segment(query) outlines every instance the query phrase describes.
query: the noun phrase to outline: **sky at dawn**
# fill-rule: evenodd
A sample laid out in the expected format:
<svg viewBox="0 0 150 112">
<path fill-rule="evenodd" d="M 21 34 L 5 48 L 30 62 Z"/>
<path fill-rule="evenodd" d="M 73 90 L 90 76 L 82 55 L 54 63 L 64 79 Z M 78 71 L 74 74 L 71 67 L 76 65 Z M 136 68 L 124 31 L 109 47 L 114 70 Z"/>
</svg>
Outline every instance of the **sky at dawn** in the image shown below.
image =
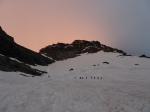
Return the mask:
<svg viewBox="0 0 150 112">
<path fill-rule="evenodd" d="M 7 33 L 15 38 L 16 42 L 22 45 L 37 51 L 41 48 L 53 43 L 62 42 L 71 42 L 76 39 L 97 40 L 104 44 L 124 50 L 132 54 L 150 54 L 150 0 L 0 0 L 0 24 Z"/>
</svg>

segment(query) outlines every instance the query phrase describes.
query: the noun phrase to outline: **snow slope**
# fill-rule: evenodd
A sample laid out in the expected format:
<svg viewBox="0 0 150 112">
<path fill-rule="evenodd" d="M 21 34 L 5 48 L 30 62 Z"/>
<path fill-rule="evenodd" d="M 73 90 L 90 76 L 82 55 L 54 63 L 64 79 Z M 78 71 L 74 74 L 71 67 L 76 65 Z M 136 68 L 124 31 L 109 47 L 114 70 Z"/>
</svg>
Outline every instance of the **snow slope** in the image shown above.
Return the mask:
<svg viewBox="0 0 150 112">
<path fill-rule="evenodd" d="M 150 112 L 150 59 L 139 58 L 135 56 L 129 57 L 119 56 L 119 53 L 109 53 L 100 52 L 93 54 L 84 54 L 78 57 L 62 61 L 58 61 L 52 64 L 47 67 L 37 67 L 43 70 L 45 69 L 49 73 L 41 77 L 25 77 L 17 74 L 21 73 L 12 73 L 0 72 L 0 112 Z M 105 63 L 109 61 L 109 64 Z"/>
</svg>

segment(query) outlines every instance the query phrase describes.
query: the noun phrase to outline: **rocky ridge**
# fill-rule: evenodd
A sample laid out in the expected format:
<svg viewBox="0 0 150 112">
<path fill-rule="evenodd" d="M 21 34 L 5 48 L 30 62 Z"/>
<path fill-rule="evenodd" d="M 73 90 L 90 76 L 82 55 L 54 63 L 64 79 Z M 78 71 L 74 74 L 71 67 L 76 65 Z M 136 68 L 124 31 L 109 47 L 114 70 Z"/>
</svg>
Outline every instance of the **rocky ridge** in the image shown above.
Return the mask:
<svg viewBox="0 0 150 112">
<path fill-rule="evenodd" d="M 45 65 L 45 66 L 52 63 L 53 62 L 55 61 L 50 59 L 46 57 L 45 57 L 38 53 L 24 47 L 20 45 L 15 42 L 13 37 L 9 36 L 0 26 L 0 54 L 5 55 L 5 56 L 15 58 L 20 61 L 30 65 Z"/>
<path fill-rule="evenodd" d="M 10 72 L 21 72 L 34 75 L 35 76 L 39 76 L 46 72 L 32 68 L 30 65 L 41 65 L 45 66 L 54 62 L 54 60 L 44 56 L 39 53 L 35 52 L 20 45 L 15 42 L 13 37 L 9 36 L 0 26 L 0 70 Z"/>
<path fill-rule="evenodd" d="M 63 60 L 68 58 L 72 58 L 78 56 L 83 53 L 95 53 L 99 51 L 110 52 L 115 52 L 120 53 L 124 55 L 126 55 L 126 53 L 124 51 L 114 48 L 101 44 L 99 41 L 92 41 L 80 40 L 76 40 L 74 41 L 70 44 L 63 43 L 59 43 L 47 46 L 47 47 L 41 49 L 40 52 L 40 53 L 48 56 L 51 57 L 55 60 Z"/>
</svg>

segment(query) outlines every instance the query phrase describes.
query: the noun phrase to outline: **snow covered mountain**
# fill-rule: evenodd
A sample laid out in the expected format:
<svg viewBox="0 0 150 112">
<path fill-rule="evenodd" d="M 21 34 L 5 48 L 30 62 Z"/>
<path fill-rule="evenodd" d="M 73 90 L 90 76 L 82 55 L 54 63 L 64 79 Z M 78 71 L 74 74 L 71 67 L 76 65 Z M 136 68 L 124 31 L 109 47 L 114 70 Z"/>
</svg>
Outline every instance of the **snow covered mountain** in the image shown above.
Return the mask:
<svg viewBox="0 0 150 112">
<path fill-rule="evenodd" d="M 51 45 L 41 49 L 39 54 L 18 44 L 17 44 L 11 36 L 7 35 L 5 31 L 4 32 L 0 26 L 0 96 L 0 112 L 150 112 L 150 58 L 145 55 L 141 55 L 140 57 L 127 55 L 124 51 L 120 50 L 104 45 L 97 41 L 76 40 L 69 44 L 60 43 Z M 40 76 L 38 77 L 32 77 L 34 76 Z"/>
<path fill-rule="evenodd" d="M 81 55 L 79 54 L 88 53 L 95 53 L 99 51 L 110 52 L 114 52 L 121 53 L 123 55 L 127 55 L 127 53 L 121 50 L 107 46 L 102 44 L 98 41 L 94 41 L 80 40 L 74 40 L 73 42 L 69 44 L 67 43 L 59 43 L 47 46 L 46 47 L 41 49 L 40 52 L 42 54 L 47 55 L 47 56 L 52 58 L 57 61 L 58 60 L 62 60 L 75 57 Z"/>
<path fill-rule="evenodd" d="M 47 72 L 43 71 L 41 71 L 37 69 L 34 69 L 30 66 L 28 65 L 34 65 L 32 66 L 39 65 L 45 66 L 54 62 L 54 60 L 61 60 L 71 58 L 78 56 L 83 53 L 94 53 L 102 50 L 106 52 L 116 52 L 121 53 L 125 55 L 126 53 L 120 50 L 109 47 L 101 44 L 100 42 L 96 41 L 77 40 L 76 39 L 73 43 L 69 44 L 60 43 L 51 45 L 41 49 L 39 53 L 35 52 L 20 45 L 15 42 L 13 37 L 9 36 L 0 26 L 0 70 L 7 71 L 7 72 L 14 71 L 14 72 L 17 71 L 25 73 L 34 75 L 35 76 L 39 76 Z"/>
<path fill-rule="evenodd" d="M 106 52 L 100 51 L 93 54 L 89 54 L 85 53 L 80 56 L 73 58 L 61 61 L 57 61 L 53 63 L 48 66 L 38 66 L 34 68 L 44 70 L 48 72 L 48 73 L 40 77 L 26 77 L 19 75 L 15 72 L 0 72 L 0 112 L 150 112 L 150 59 L 144 58 L 140 58 L 136 56 L 122 56 L 118 53 Z"/>
</svg>

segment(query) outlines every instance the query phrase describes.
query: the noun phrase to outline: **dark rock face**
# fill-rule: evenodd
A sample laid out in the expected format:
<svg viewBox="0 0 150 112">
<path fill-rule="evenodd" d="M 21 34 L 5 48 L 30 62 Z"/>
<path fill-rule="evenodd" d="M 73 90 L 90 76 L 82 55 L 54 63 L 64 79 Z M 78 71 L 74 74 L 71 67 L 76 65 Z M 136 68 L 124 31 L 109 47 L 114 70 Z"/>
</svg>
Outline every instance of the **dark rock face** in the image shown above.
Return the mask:
<svg viewBox="0 0 150 112">
<path fill-rule="evenodd" d="M 51 57 L 55 60 L 61 60 L 69 58 L 73 58 L 74 57 L 78 55 L 76 54 L 78 54 L 76 49 L 74 49 L 74 47 L 67 44 L 59 43 L 58 44 L 54 44 L 51 46 L 49 46 L 45 49 L 40 50 L 40 53 L 43 54 L 47 55 L 47 56 Z"/>
<path fill-rule="evenodd" d="M 89 46 L 82 50 L 82 53 L 95 53 L 99 51 L 100 50 L 102 50 L 100 48 L 92 46 Z"/>
<path fill-rule="evenodd" d="M 126 55 L 127 53 L 121 50 L 114 48 L 104 45 L 102 45 L 102 50 L 105 52 L 112 52 L 121 53 L 122 55 Z"/>
<path fill-rule="evenodd" d="M 43 56 L 40 54 L 26 48 L 17 44 L 16 42 L 15 44 L 14 38 L 6 34 L 6 32 L 2 30 L 1 26 L 0 29 L 0 54 L 2 54 L 8 57 L 12 57 L 18 59 L 18 60 L 27 64 L 34 65 L 47 65 L 53 62 L 55 61 L 53 60 Z"/>
<path fill-rule="evenodd" d="M 76 40 L 72 42 L 72 45 L 77 49 L 82 50 L 86 48 L 87 47 L 91 47 L 100 48 L 101 46 L 100 42 L 96 41 L 92 41 L 80 40 Z"/>
<path fill-rule="evenodd" d="M 8 72 L 21 72 L 33 75 L 34 76 L 40 76 L 44 73 L 46 73 L 46 72 L 31 68 L 31 67 L 23 63 L 19 62 L 16 61 L 9 58 L 5 56 L 0 55 L 0 70 Z"/>
<path fill-rule="evenodd" d="M 116 49 L 103 45 L 99 42 L 97 41 L 92 41 L 80 40 L 76 40 L 71 43 L 72 44 L 59 43 L 47 46 L 47 47 L 41 49 L 40 52 L 42 54 L 44 54 L 50 57 L 51 57 L 56 60 L 63 60 L 68 58 L 72 58 L 78 56 L 83 53 L 95 53 L 102 50 L 106 52 L 117 52 L 123 54 L 125 54 L 125 52 L 121 50 Z"/>
</svg>

